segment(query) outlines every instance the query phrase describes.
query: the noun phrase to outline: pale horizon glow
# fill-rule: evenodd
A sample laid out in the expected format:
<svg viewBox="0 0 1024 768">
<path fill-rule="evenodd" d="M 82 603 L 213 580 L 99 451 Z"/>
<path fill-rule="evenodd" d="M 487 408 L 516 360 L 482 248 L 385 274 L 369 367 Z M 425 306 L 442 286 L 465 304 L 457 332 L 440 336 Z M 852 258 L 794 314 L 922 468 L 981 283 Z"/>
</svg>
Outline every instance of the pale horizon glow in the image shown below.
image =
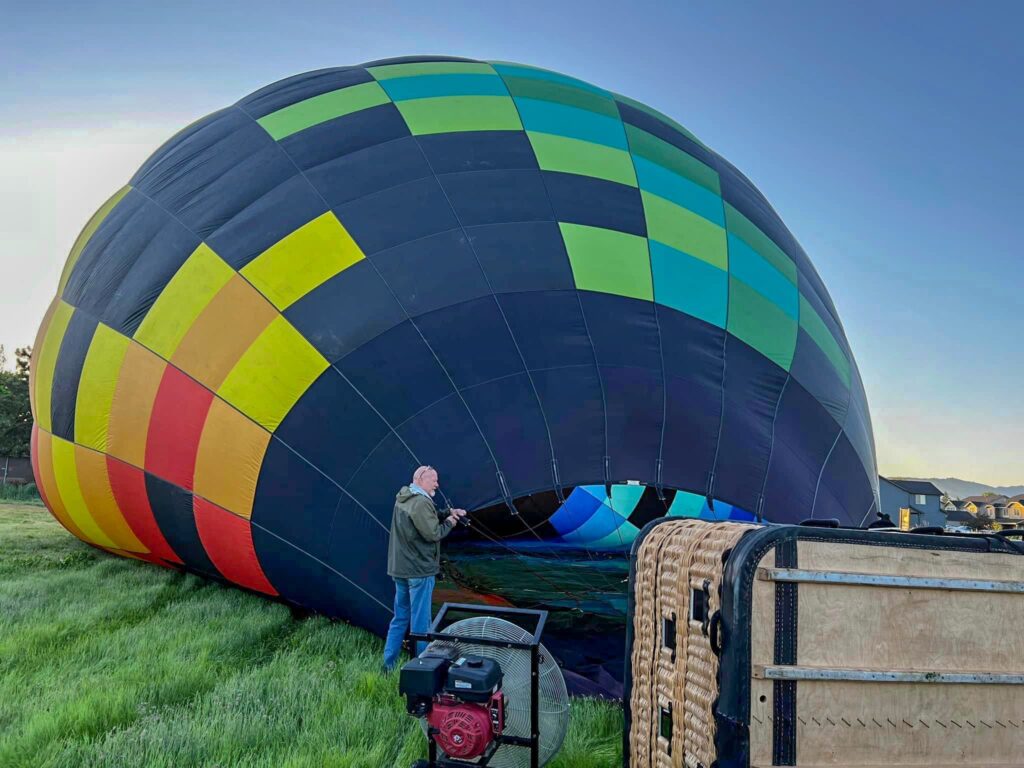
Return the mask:
<svg viewBox="0 0 1024 768">
<path fill-rule="evenodd" d="M 254 3 L 250 28 L 211 53 L 210 38 L 183 10 L 175 20 L 133 21 L 131 26 L 71 18 L 85 14 L 69 4 L 52 42 L 43 33 L 53 12 L 24 10 L 0 36 L 0 62 L 9 74 L 0 111 L 0 269 L 5 278 L 0 307 L 0 340 L 10 361 L 15 347 L 32 344 L 41 317 L 54 295 L 66 254 L 90 216 L 161 143 L 190 122 L 280 77 L 316 68 L 424 51 L 533 63 L 568 72 L 651 103 L 680 121 L 752 177 L 806 249 L 837 305 L 866 384 L 881 475 L 966 479 L 992 485 L 1024 485 L 1024 393 L 1014 351 L 1024 347 L 1024 269 L 1011 194 L 1024 170 L 1018 137 L 1023 109 L 1008 96 L 1024 74 L 1010 32 L 1014 5 L 993 3 L 986 22 L 951 4 L 910 4 L 902 16 L 880 2 L 860 20 L 858 6 L 826 9 L 813 3 L 766 3 L 749 12 L 690 8 L 663 11 L 660 3 L 634 9 L 631 24 L 621 27 L 602 1 L 570 10 L 527 1 L 521 12 L 499 21 L 480 8 L 454 1 L 438 16 L 399 2 L 359 16 L 322 4 L 322 24 L 308 2 L 291 9 Z M 700 28 L 685 37 L 698 66 L 676 70 L 679 28 L 686 24 Z M 79 60 L 62 49 L 77 23 L 95 45 Z M 936 29 L 966 29 L 953 53 Z M 868 23 L 872 14 L 885 14 L 892 26 L 884 33 Z M 123 59 L 153 51 L 129 71 Z M 38 61 L 18 52 L 33 47 Z M 856 51 L 877 63 L 853 60 Z"/>
</svg>

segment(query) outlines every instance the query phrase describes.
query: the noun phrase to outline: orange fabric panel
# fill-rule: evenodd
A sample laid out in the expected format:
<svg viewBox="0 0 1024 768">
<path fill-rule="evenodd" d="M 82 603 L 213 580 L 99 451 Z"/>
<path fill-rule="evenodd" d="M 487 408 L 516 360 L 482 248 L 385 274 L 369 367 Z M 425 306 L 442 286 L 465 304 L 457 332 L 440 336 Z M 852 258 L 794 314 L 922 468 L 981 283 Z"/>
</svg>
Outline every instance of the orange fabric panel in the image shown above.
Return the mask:
<svg viewBox="0 0 1024 768">
<path fill-rule="evenodd" d="M 108 453 L 136 467 L 144 467 L 148 431 L 151 412 L 166 364 L 163 360 L 133 341 L 127 350 L 112 400 L 107 439 Z"/>
<path fill-rule="evenodd" d="M 201 437 L 195 468 L 194 492 L 237 514 L 250 519 L 258 479 L 264 455 L 271 436 L 268 432 L 222 400 L 215 399 L 208 413 Z"/>
<path fill-rule="evenodd" d="M 59 492 L 53 467 L 52 448 L 52 437 L 48 432 L 35 428 L 36 438 L 33 450 L 33 456 L 37 464 L 37 479 L 41 495 L 53 515 L 68 531 L 81 540 L 92 543 L 72 520 L 65 507 Z"/>
<path fill-rule="evenodd" d="M 79 484 L 90 515 L 120 550 L 137 553 L 148 553 L 149 551 L 139 540 L 132 531 L 118 505 L 108 476 L 106 455 L 81 446 L 75 445 L 75 455 Z"/>
<path fill-rule="evenodd" d="M 275 308 L 242 277 L 236 274 L 218 293 L 200 314 L 175 351 L 171 362 L 215 392 L 234 366 L 255 339 L 278 314 Z"/>
<path fill-rule="evenodd" d="M 210 559 L 221 573 L 231 581 L 244 587 L 271 595 L 278 594 L 264 574 L 255 551 L 249 521 L 220 508 L 199 496 L 195 496 L 193 504 L 196 527 L 201 541 Z"/>
</svg>

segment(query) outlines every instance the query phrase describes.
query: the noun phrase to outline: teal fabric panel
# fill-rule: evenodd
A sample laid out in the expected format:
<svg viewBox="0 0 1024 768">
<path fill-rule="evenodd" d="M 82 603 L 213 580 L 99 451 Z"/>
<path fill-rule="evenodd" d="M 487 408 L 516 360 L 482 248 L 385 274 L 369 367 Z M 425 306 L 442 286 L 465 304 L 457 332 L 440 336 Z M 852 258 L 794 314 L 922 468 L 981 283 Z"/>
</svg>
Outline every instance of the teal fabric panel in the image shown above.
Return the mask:
<svg viewBox="0 0 1024 768">
<path fill-rule="evenodd" d="M 796 321 L 799 316 L 799 294 L 796 286 L 744 241 L 730 233 L 728 239 L 730 273 L 771 301 Z"/>
<path fill-rule="evenodd" d="M 655 240 L 649 240 L 650 252 L 656 302 L 693 316 L 718 327 L 725 328 L 727 320 L 728 274 L 702 260 L 698 259 Z"/>
<path fill-rule="evenodd" d="M 525 130 L 552 134 L 584 140 L 623 150 L 628 150 L 625 130 L 620 120 L 575 107 L 544 100 L 525 98 L 514 98 Z"/>
<path fill-rule="evenodd" d="M 692 211 L 720 226 L 725 227 L 724 209 L 721 197 L 700 185 L 640 156 L 634 155 L 634 163 L 640 188 L 645 189 Z"/>
</svg>

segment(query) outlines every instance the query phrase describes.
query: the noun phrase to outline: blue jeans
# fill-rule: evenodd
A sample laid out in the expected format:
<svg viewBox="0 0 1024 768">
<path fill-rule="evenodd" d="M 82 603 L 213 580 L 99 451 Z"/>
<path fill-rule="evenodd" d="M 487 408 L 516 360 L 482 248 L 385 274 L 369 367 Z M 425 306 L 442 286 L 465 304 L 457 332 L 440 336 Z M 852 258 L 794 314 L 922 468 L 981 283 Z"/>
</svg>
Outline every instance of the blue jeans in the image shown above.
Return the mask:
<svg viewBox="0 0 1024 768">
<path fill-rule="evenodd" d="M 384 657 L 384 666 L 390 670 L 397 664 L 403 641 L 408 630 L 421 634 L 429 629 L 432 617 L 432 594 L 435 582 L 435 576 L 419 578 L 394 578 L 396 589 L 394 605 L 394 616 L 390 624 L 385 644 Z M 426 643 L 418 642 L 416 650 L 417 655 L 425 649 Z"/>
</svg>

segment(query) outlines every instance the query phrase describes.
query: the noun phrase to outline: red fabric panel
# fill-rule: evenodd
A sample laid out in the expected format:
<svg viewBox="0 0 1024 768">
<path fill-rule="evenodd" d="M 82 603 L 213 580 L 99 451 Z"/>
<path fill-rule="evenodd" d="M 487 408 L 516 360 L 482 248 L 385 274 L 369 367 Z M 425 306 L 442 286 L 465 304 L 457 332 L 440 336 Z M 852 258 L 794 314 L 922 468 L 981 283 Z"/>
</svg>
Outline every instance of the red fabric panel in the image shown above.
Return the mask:
<svg viewBox="0 0 1024 768">
<path fill-rule="evenodd" d="M 278 594 L 266 577 L 260 565 L 254 547 L 249 520 L 225 510 L 203 498 L 195 496 L 193 505 L 197 530 L 203 545 L 210 559 L 221 573 L 229 580 L 250 589 L 272 595 Z"/>
<path fill-rule="evenodd" d="M 145 469 L 158 477 L 191 491 L 199 442 L 208 411 L 214 396 L 212 392 L 172 366 L 167 366 L 158 389 L 148 430 L 145 463 Z"/>
<path fill-rule="evenodd" d="M 178 557 L 164 537 L 151 510 L 145 483 L 145 476 L 142 470 L 107 455 L 107 466 L 110 482 L 117 504 L 129 526 L 138 539 L 149 549 L 152 555 L 181 565 L 182 560 Z"/>
</svg>

